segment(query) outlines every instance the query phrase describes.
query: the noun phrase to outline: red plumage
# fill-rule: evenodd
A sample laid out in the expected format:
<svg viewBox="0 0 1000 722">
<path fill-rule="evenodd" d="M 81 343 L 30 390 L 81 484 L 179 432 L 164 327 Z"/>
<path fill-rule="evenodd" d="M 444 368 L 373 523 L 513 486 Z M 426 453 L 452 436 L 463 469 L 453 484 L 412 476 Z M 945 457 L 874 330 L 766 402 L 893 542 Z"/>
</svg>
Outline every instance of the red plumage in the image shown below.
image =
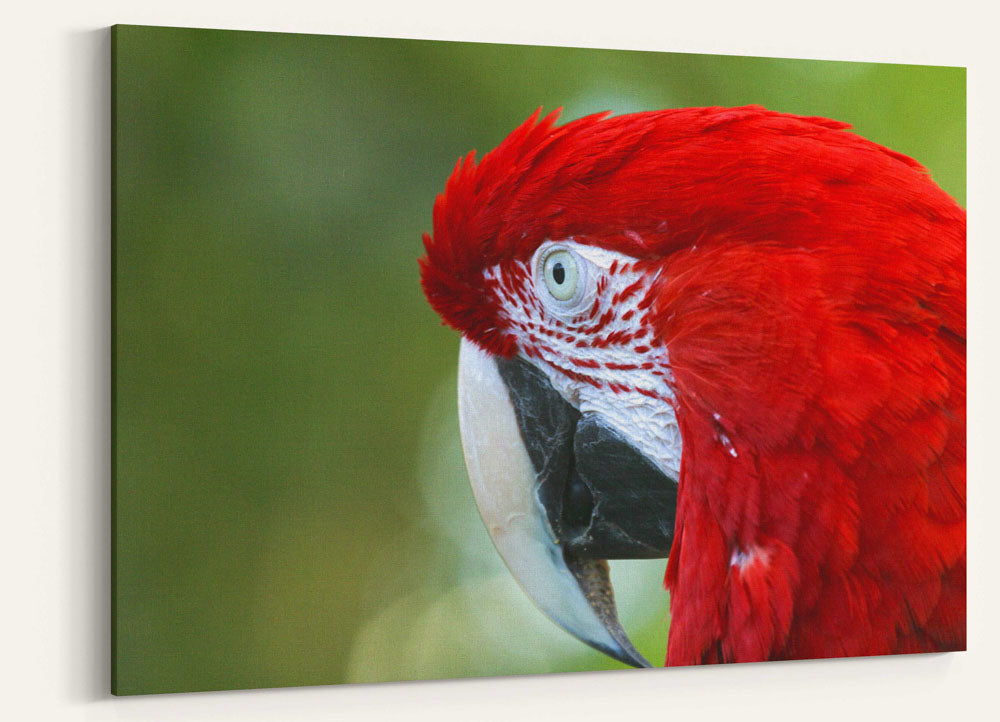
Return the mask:
<svg viewBox="0 0 1000 722">
<path fill-rule="evenodd" d="M 662 267 L 648 320 L 669 351 L 676 411 L 684 443 L 675 537 L 666 572 L 672 616 L 666 663 L 682 664 L 964 649 L 965 640 L 965 213 L 915 161 L 850 133 L 846 124 L 749 108 L 672 110 L 615 117 L 592 116 L 556 128 L 554 114 L 539 122 L 537 113 L 477 164 L 471 155 L 459 163 L 434 208 L 434 239 L 426 235 L 421 279 L 428 299 L 445 321 L 494 353 L 510 356 L 519 350 L 485 284 L 483 269 L 531 256 L 544 239 L 571 239 L 643 258 Z"/>
</svg>

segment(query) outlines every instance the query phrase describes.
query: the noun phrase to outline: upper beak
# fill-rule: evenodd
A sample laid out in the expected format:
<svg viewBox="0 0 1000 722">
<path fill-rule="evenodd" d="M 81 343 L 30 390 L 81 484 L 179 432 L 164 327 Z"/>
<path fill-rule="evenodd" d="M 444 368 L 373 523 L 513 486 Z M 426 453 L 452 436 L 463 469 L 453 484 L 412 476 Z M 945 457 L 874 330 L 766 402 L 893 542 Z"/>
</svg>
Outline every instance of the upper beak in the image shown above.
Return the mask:
<svg viewBox="0 0 1000 722">
<path fill-rule="evenodd" d="M 459 418 L 466 463 L 479 511 L 493 541 L 510 570 L 532 600 L 551 619 L 580 640 L 622 662 L 639 667 L 652 666 L 633 646 L 618 620 L 606 559 L 666 557 L 672 540 L 676 501 L 676 484 L 596 415 L 582 414 L 564 399 L 539 370 L 520 358 L 505 360 L 490 355 L 463 338 L 459 358 Z"/>
</svg>

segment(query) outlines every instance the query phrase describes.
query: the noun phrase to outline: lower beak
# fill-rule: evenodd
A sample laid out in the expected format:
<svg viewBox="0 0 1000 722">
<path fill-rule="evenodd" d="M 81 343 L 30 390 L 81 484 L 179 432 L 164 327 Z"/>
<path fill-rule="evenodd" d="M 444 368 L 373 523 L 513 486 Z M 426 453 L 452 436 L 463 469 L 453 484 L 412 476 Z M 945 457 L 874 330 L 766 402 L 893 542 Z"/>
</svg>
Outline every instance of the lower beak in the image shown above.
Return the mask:
<svg viewBox="0 0 1000 722">
<path fill-rule="evenodd" d="M 676 483 L 661 472 L 615 430 L 603 424 L 597 415 L 582 414 L 562 398 L 541 372 L 523 359 L 501 359 L 490 355 L 463 338 L 459 362 L 459 418 L 467 468 L 481 516 L 494 543 L 515 578 L 538 607 L 557 624 L 582 641 L 624 663 L 639 667 L 652 666 L 634 647 L 619 622 L 606 560 L 610 558 L 654 558 L 667 556 L 672 539 L 676 500 Z"/>
</svg>

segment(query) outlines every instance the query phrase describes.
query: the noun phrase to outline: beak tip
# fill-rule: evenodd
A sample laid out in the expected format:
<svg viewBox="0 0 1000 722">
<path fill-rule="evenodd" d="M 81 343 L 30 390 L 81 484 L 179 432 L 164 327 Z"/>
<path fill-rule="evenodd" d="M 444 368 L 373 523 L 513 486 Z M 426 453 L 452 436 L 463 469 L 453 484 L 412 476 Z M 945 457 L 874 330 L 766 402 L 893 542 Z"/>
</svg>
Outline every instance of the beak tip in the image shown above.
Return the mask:
<svg viewBox="0 0 1000 722">
<path fill-rule="evenodd" d="M 600 622 L 602 633 L 600 637 L 576 635 L 583 641 L 625 664 L 641 668 L 653 667 L 635 648 L 619 620 L 610 578 L 610 569 L 607 560 L 581 559 L 564 553 L 563 558 L 567 567 L 577 582 L 591 610 Z"/>
<path fill-rule="evenodd" d="M 636 668 L 653 668 L 652 664 L 629 643 L 628 646 L 623 648 L 620 654 L 612 655 L 617 659 L 623 663 Z"/>
</svg>

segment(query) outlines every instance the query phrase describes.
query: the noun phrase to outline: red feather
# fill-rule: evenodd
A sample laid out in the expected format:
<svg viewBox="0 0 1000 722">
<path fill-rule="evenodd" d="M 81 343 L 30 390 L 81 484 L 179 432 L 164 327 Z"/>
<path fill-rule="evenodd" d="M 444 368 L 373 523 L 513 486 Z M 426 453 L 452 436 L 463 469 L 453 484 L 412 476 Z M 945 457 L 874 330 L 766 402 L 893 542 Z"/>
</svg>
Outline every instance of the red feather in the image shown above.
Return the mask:
<svg viewBox="0 0 1000 722">
<path fill-rule="evenodd" d="M 510 355 L 519 351 L 485 285 L 483 270 L 498 263 L 527 258 L 546 239 L 571 238 L 659 263 L 662 269 L 648 322 L 668 349 L 684 446 L 675 537 L 665 579 L 672 596 L 668 665 L 963 649 L 965 640 L 965 213 L 915 161 L 850 133 L 846 124 L 749 108 L 673 110 L 616 117 L 592 116 L 556 128 L 554 114 L 539 122 L 537 113 L 477 164 L 471 155 L 459 164 L 434 207 L 434 237 L 426 236 L 421 278 L 427 297 L 446 322 L 495 353 Z"/>
</svg>

